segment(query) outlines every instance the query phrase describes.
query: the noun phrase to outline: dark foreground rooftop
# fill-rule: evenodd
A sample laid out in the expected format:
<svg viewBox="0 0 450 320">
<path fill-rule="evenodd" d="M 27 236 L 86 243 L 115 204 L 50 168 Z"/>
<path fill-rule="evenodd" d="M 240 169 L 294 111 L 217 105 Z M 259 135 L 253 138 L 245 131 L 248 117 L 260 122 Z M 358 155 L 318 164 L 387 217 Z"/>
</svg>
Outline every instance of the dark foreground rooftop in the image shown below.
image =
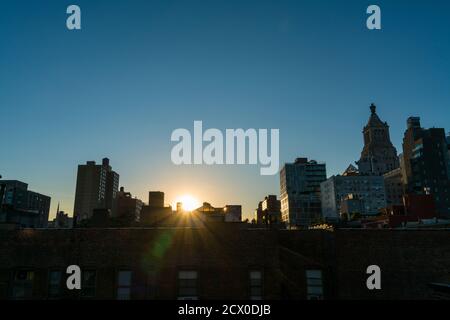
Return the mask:
<svg viewBox="0 0 450 320">
<path fill-rule="evenodd" d="M 31 299 L 65 298 L 114 299 L 118 298 L 141 299 L 174 299 L 185 298 L 208 299 L 429 299 L 446 297 L 434 283 L 450 285 L 450 230 L 337 230 L 332 232 L 323 230 L 299 231 L 255 229 L 247 229 L 237 225 L 222 224 L 198 228 L 72 229 L 42 229 L 0 230 L 0 299 L 24 298 Z M 65 286 L 65 272 L 68 265 L 80 265 L 84 277 L 82 290 L 67 290 Z M 369 275 L 365 272 L 370 265 L 378 265 L 381 270 L 381 290 L 369 290 L 365 284 Z"/>
</svg>

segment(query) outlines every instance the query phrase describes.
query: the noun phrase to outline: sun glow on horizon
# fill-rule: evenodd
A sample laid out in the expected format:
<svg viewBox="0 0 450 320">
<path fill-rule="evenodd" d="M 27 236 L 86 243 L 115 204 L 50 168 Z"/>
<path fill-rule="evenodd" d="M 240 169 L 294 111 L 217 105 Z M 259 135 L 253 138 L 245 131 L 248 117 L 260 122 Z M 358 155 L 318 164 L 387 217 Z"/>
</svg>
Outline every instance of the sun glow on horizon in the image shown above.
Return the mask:
<svg viewBox="0 0 450 320">
<path fill-rule="evenodd" d="M 186 195 L 180 196 L 176 198 L 175 205 L 174 207 L 176 207 L 176 203 L 181 202 L 182 204 L 182 209 L 185 211 L 192 211 L 197 208 L 201 206 L 200 201 L 192 196 L 187 194 Z"/>
</svg>

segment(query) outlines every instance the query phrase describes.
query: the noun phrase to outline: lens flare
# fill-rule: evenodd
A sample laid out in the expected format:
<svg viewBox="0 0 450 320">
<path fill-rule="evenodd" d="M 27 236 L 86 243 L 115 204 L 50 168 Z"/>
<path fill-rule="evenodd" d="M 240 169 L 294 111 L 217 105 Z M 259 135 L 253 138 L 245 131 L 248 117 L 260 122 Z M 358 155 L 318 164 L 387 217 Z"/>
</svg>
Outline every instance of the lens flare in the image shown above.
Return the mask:
<svg viewBox="0 0 450 320">
<path fill-rule="evenodd" d="M 181 196 L 176 199 L 176 203 L 181 202 L 182 204 L 182 209 L 185 211 L 192 211 L 197 208 L 201 205 L 199 201 L 195 198 L 190 195 L 185 195 Z"/>
</svg>

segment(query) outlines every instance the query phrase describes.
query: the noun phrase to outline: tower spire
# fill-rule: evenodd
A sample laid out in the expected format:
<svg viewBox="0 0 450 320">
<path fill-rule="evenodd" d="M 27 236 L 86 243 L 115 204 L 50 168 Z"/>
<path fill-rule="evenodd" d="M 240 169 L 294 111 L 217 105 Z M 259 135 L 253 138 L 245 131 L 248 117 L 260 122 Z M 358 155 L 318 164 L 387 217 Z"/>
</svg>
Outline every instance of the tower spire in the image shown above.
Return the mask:
<svg viewBox="0 0 450 320">
<path fill-rule="evenodd" d="M 364 143 L 364 147 L 361 153 L 360 159 L 357 163 L 360 174 L 365 175 L 382 175 L 399 167 L 399 161 L 395 147 L 392 144 L 389 134 L 389 128 L 388 124 L 380 119 L 376 112 L 376 106 L 373 102 L 370 106 L 371 114 L 368 123 L 363 129 Z"/>
</svg>

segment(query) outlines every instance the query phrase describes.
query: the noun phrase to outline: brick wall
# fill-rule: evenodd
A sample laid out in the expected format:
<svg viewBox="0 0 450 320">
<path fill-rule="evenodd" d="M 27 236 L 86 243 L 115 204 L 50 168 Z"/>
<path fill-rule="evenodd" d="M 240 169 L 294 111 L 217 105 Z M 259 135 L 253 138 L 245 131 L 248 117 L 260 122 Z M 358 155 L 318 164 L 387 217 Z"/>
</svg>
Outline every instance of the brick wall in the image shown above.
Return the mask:
<svg viewBox="0 0 450 320">
<path fill-rule="evenodd" d="M 97 271 L 96 299 L 112 299 L 116 297 L 117 274 L 118 270 L 133 270 L 131 299 L 177 299 L 177 276 L 179 270 L 196 270 L 198 274 L 198 298 L 203 299 L 249 299 L 249 270 L 261 270 L 264 276 L 264 299 L 305 299 L 307 295 L 305 272 L 310 269 L 322 269 L 325 299 L 411 299 L 432 298 L 433 291 L 428 287 L 431 282 L 450 283 L 450 230 L 337 230 L 333 232 L 321 230 L 302 231 L 246 229 L 240 225 L 226 224 L 212 224 L 202 228 L 77 229 L 43 230 L 0 230 L 0 299 L 10 298 L 13 275 L 15 271 L 22 268 L 34 270 L 33 299 L 46 299 L 48 295 L 48 274 L 50 270 L 59 269 L 64 271 L 68 265 L 77 264 L 84 270 L 92 269 Z M 382 291 L 369 291 L 366 286 L 366 267 L 373 264 L 380 265 L 382 272 Z M 64 298 L 77 298 L 77 292 L 65 290 Z"/>
</svg>

